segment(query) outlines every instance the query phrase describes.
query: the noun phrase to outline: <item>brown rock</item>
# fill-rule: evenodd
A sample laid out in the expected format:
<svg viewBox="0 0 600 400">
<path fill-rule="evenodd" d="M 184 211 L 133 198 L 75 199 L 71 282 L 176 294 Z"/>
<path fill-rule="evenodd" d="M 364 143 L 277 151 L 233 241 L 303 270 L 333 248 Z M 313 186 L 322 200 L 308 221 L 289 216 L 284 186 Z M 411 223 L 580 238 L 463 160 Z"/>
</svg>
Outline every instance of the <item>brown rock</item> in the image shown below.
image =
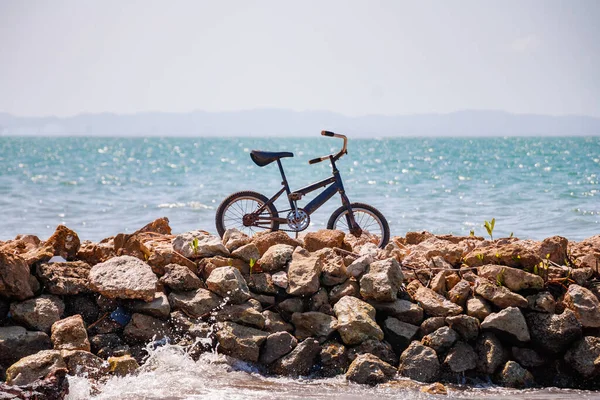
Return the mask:
<svg viewBox="0 0 600 400">
<path fill-rule="evenodd" d="M 465 315 L 458 315 L 456 316 L 446 317 L 446 323 L 462 337 L 464 341 L 470 341 L 475 339 L 479 336 L 480 323 L 477 318 Z"/>
<path fill-rule="evenodd" d="M 465 280 L 460 280 L 448 293 L 448 299 L 452 302 L 464 308 L 469 297 L 471 293 L 471 286 L 469 282 Z"/>
<path fill-rule="evenodd" d="M 79 350 L 62 350 L 61 354 L 66 365 L 70 375 L 79 376 L 96 380 L 100 379 L 109 373 L 109 369 L 103 359 L 87 351 Z"/>
<path fill-rule="evenodd" d="M 396 370 L 394 367 L 371 354 L 362 354 L 357 356 L 353 362 L 350 365 L 346 374 L 346 378 L 350 381 L 362 384 L 368 384 L 373 385 L 385 382 L 392 378 L 396 375 Z"/>
<path fill-rule="evenodd" d="M 28 331 L 24 328 L 20 326 L 11 326 L 7 327 L 0 327 L 0 366 L 8 367 L 17 361 L 22 358 L 38 352 L 38 351 L 51 349 L 51 341 L 47 334 L 43 332 L 33 331 Z"/>
<path fill-rule="evenodd" d="M 262 308 L 260 303 L 257 300 L 251 299 L 245 303 L 241 304 L 227 305 L 214 313 L 216 321 L 229 321 L 247 325 L 251 325 L 259 329 L 265 329 L 265 317 L 262 313 Z"/>
<path fill-rule="evenodd" d="M 497 265 L 484 265 L 478 269 L 478 275 L 488 279 L 493 282 L 499 282 L 511 291 L 516 292 L 523 290 L 530 289 L 540 290 L 544 288 L 544 281 L 540 276 L 526 272 L 520 269 Z"/>
<path fill-rule="evenodd" d="M 281 357 L 289 353 L 297 346 L 298 342 L 296 338 L 287 332 L 277 332 L 268 336 L 264 344 L 259 360 L 262 365 L 269 365 Z"/>
<path fill-rule="evenodd" d="M 206 281 L 208 289 L 224 298 L 227 298 L 231 303 L 238 304 L 244 303 L 246 301 L 251 297 L 249 289 L 245 280 L 238 269 L 231 267 L 221 267 L 214 270 Z"/>
<path fill-rule="evenodd" d="M 309 338 L 298 344 L 290 353 L 289 353 L 276 361 L 271 368 L 273 372 L 280 375 L 293 376 L 307 376 L 315 363 L 316 359 L 320 353 L 321 348 L 317 340 Z"/>
<path fill-rule="evenodd" d="M 238 258 L 246 262 L 250 262 L 252 260 L 257 261 L 261 256 L 257 246 L 253 243 L 249 243 L 238 248 L 231 253 L 232 257 Z"/>
<path fill-rule="evenodd" d="M 386 340 L 392 346 L 396 353 L 401 353 L 411 342 L 416 336 L 419 330 L 419 327 L 414 325 L 409 324 L 392 317 L 388 317 L 383 323 L 383 328 Z"/>
<path fill-rule="evenodd" d="M 172 241 L 173 249 L 178 253 L 191 260 L 221 255 L 228 256 L 229 252 L 219 237 L 208 234 L 204 231 L 189 231 L 176 236 Z"/>
<path fill-rule="evenodd" d="M 274 272 L 282 269 L 291 261 L 295 246 L 284 244 L 275 244 L 262 252 L 262 256 L 257 263 L 264 272 Z"/>
<path fill-rule="evenodd" d="M 237 269 L 244 275 L 250 275 L 250 269 L 249 264 L 242 260 L 233 258 L 229 258 L 220 256 L 214 256 L 216 257 L 205 258 L 201 259 L 198 264 L 199 270 L 198 276 L 203 279 L 207 279 L 210 275 L 216 268 L 225 267 L 232 267 Z"/>
<path fill-rule="evenodd" d="M 480 296 L 491 302 L 499 308 L 516 307 L 524 308 L 528 306 L 527 300 L 523 297 L 502 286 L 498 286 L 486 279 L 482 278 L 478 278 L 475 287 L 475 292 Z"/>
<path fill-rule="evenodd" d="M 109 357 L 108 360 L 109 368 L 110 372 L 117 376 L 125 376 L 131 374 L 136 371 L 139 367 L 138 362 L 132 356 L 128 355 L 121 356 L 117 356 Z"/>
<path fill-rule="evenodd" d="M 587 379 L 591 379 L 600 376 L 600 338 L 591 336 L 586 336 L 574 344 L 567 352 L 564 358 L 566 362 L 582 376 Z"/>
<path fill-rule="evenodd" d="M 501 343 L 493 333 L 485 332 L 478 338 L 476 349 L 478 356 L 477 368 L 480 373 L 490 375 L 494 373 L 499 367 L 505 363 L 508 357 L 507 353 Z"/>
<path fill-rule="evenodd" d="M 159 280 L 162 284 L 174 291 L 190 291 L 205 287 L 203 283 L 188 267 L 176 264 L 169 264 L 164 267 L 165 274 Z"/>
<path fill-rule="evenodd" d="M 223 243 L 230 252 L 232 252 L 240 247 L 245 245 L 251 242 L 251 238 L 244 233 L 234 228 L 225 231 L 222 240 Z"/>
<path fill-rule="evenodd" d="M 76 258 L 85 262 L 91 266 L 104 262 L 111 258 L 116 256 L 114 248 L 114 241 L 112 237 L 103 240 L 97 244 L 87 240 L 82 242 L 77 254 Z"/>
<path fill-rule="evenodd" d="M 410 267 L 420 268 L 424 265 L 429 265 L 430 261 L 436 257 L 440 257 L 447 263 L 453 266 L 458 264 L 465 253 L 469 251 L 473 247 L 476 240 L 468 240 L 458 243 L 454 243 L 450 241 L 431 236 L 415 245 L 409 247 L 411 252 L 403 259 L 403 265 Z"/>
<path fill-rule="evenodd" d="M 51 295 L 43 295 L 39 297 L 31 299 L 18 303 L 12 303 L 10 307 L 10 313 L 15 321 L 31 329 L 38 330 L 49 333 L 53 323 L 59 320 L 64 312 L 64 303 L 58 297 Z"/>
<path fill-rule="evenodd" d="M 478 357 L 472 347 L 466 343 L 462 342 L 457 342 L 450 350 L 445 358 L 444 363 L 453 373 L 461 373 L 476 368 Z"/>
<path fill-rule="evenodd" d="M 535 385 L 535 381 L 531 373 L 522 367 L 515 361 L 508 361 L 502 370 L 499 374 L 499 383 L 504 386 L 514 388 L 521 388 L 530 387 Z"/>
<path fill-rule="evenodd" d="M 334 305 L 334 311 L 338 320 L 338 330 L 345 345 L 355 345 L 369 339 L 373 339 L 382 340 L 384 336 L 383 332 L 375 321 L 376 310 L 367 303 L 354 297 L 349 296 L 345 296 Z"/>
<path fill-rule="evenodd" d="M 162 292 L 156 292 L 154 298 L 151 302 L 145 302 L 141 300 L 132 300 L 128 306 L 130 310 L 136 313 L 140 313 L 148 315 L 162 319 L 167 319 L 170 314 L 170 305 L 166 295 Z"/>
<path fill-rule="evenodd" d="M 459 338 L 458 334 L 452 329 L 446 326 L 444 326 L 439 328 L 433 332 L 428 334 L 424 336 L 421 342 L 422 344 L 431 348 L 438 354 L 442 354 L 449 350 Z"/>
<path fill-rule="evenodd" d="M 532 312 L 527 315 L 526 319 L 532 341 L 536 346 L 551 353 L 559 353 L 567 349 L 571 343 L 580 338 L 582 334 L 582 327 L 575 315 L 571 310 L 567 309 L 560 315 Z"/>
<path fill-rule="evenodd" d="M 414 281 L 409 284 L 407 289 L 414 301 L 421 305 L 425 313 L 431 316 L 441 316 L 445 317 L 462 313 L 462 307 L 459 306 L 451 302 L 444 297 L 430 289 L 423 287 L 418 281 Z"/>
<path fill-rule="evenodd" d="M 491 330 L 499 336 L 504 336 L 509 340 L 515 342 L 525 343 L 530 341 L 530 334 L 524 317 L 521 311 L 515 307 L 509 307 L 499 312 L 490 314 L 482 323 L 480 327 L 484 330 Z"/>
<path fill-rule="evenodd" d="M 344 345 L 334 340 L 331 340 L 324 343 L 321 347 L 320 357 L 322 368 L 321 373 L 327 377 L 332 377 L 344 373 L 347 369 L 349 365 L 348 352 Z"/>
<path fill-rule="evenodd" d="M 360 280 L 360 291 L 361 295 L 364 299 L 382 302 L 390 302 L 397 299 L 397 293 L 400 288 L 404 278 L 398 262 L 393 258 L 377 261 L 370 264 L 368 271 Z"/>
<path fill-rule="evenodd" d="M 541 292 L 528 296 L 527 295 L 528 307 L 529 309 L 534 311 L 547 313 L 554 314 L 556 309 L 556 302 L 553 297 L 551 293 L 547 292 Z"/>
<path fill-rule="evenodd" d="M 43 244 L 52 248 L 55 256 L 60 256 L 67 260 L 75 260 L 80 246 L 80 241 L 78 236 L 75 232 L 63 225 L 58 225 L 53 235 Z"/>
<path fill-rule="evenodd" d="M 200 288 L 195 291 L 185 292 L 173 292 L 169 294 L 168 299 L 173 311 L 180 310 L 190 317 L 195 318 L 202 317 L 219 307 L 224 305 L 224 302 L 222 298 L 208 290 Z"/>
<path fill-rule="evenodd" d="M 566 238 L 558 236 L 554 236 L 545 239 L 541 242 L 538 254 L 540 258 L 547 259 L 555 263 L 560 265 L 564 265 L 568 257 L 568 246 L 569 242 Z"/>
<path fill-rule="evenodd" d="M 467 265 L 473 267 L 491 264 L 498 264 L 520 269 L 527 268 L 532 269 L 534 265 L 539 263 L 541 259 L 535 252 L 531 250 L 529 245 L 523 241 L 516 240 L 508 243 L 497 242 L 487 247 L 479 247 L 474 249 L 465 256 L 464 261 Z"/>
<path fill-rule="evenodd" d="M 58 369 L 66 367 L 60 351 L 54 350 L 42 350 L 40 352 L 24 357 L 7 369 L 6 374 L 6 383 L 10 385 L 25 385 L 30 384 L 39 379 L 43 378 L 50 373 Z"/>
<path fill-rule="evenodd" d="M 125 339 L 130 343 L 136 343 L 138 342 L 144 344 L 151 341 L 155 338 L 157 340 L 170 335 L 169 327 L 167 323 L 159 319 L 144 314 L 134 313 L 130 321 L 125 328 L 123 334 Z"/>
<path fill-rule="evenodd" d="M 316 232 L 310 232 L 305 235 L 304 240 L 304 246 L 308 251 L 313 252 L 320 250 L 324 248 L 341 248 L 344 240 L 345 234 L 340 231 L 323 229 Z"/>
<path fill-rule="evenodd" d="M 391 345 L 387 342 L 374 339 L 370 339 L 364 341 L 357 346 L 352 347 L 348 349 L 348 359 L 351 363 L 359 354 L 371 354 L 376 356 L 387 363 L 396 366 L 398 365 L 399 358 L 394 351 Z"/>
<path fill-rule="evenodd" d="M 44 284 L 47 291 L 52 294 L 59 295 L 75 295 L 81 293 L 86 293 L 90 292 L 88 287 L 89 273 L 91 268 L 90 265 L 82 261 L 74 261 L 72 262 L 62 262 L 47 264 L 40 264 L 37 268 L 37 275 Z"/>
<path fill-rule="evenodd" d="M 293 247 L 301 246 L 300 242 L 289 237 L 289 235 L 284 232 L 280 231 L 276 231 L 274 232 L 260 232 L 253 236 L 252 241 L 258 248 L 261 255 L 264 255 L 269 248 L 275 245 L 280 244 L 285 244 L 289 245 Z"/>
<path fill-rule="evenodd" d="M 184 266 L 194 273 L 197 273 L 197 265 L 192 261 L 175 250 L 172 243 L 172 236 L 168 236 L 152 234 L 139 234 L 138 239 L 143 245 L 147 251 L 146 255 L 144 258 L 148 264 L 152 267 L 153 272 L 159 275 L 163 275 L 165 272 L 165 266 L 172 264 L 176 264 Z"/>
<path fill-rule="evenodd" d="M 45 262 L 52 258 L 53 254 L 53 250 L 50 246 L 46 246 L 41 242 L 37 236 L 31 235 L 19 235 L 14 239 L 0 244 L 0 252 L 4 252 L 21 257 L 25 261 L 27 265 L 32 265 L 39 262 Z"/>
<path fill-rule="evenodd" d="M 360 297 L 360 288 L 358 283 L 353 279 L 349 279 L 343 283 L 332 288 L 329 294 L 329 300 L 331 305 L 333 305 L 343 297 L 345 296 Z"/>
<path fill-rule="evenodd" d="M 573 311 L 576 317 L 584 328 L 596 328 L 600 327 L 600 301 L 591 291 L 579 285 L 571 284 L 564 296 L 564 303 L 565 307 Z"/>
<path fill-rule="evenodd" d="M 90 344 L 84 322 L 80 315 L 75 315 L 58 321 L 53 324 L 51 330 L 51 338 L 55 350 L 83 350 L 88 352 L 91 351 Z"/>
<path fill-rule="evenodd" d="M 335 330 L 337 326 L 337 322 L 336 318 L 326 314 L 318 312 L 307 312 L 303 313 L 293 313 L 291 321 L 295 328 L 294 335 L 301 341 L 310 337 L 320 338 L 324 339 L 330 336 Z"/>
<path fill-rule="evenodd" d="M 539 367 L 547 363 L 547 360 L 534 350 L 529 348 L 512 347 L 511 352 L 514 359 L 522 366 L 526 368 L 534 368 Z"/>
<path fill-rule="evenodd" d="M 474 317 L 482 321 L 489 315 L 494 311 L 491 306 L 483 297 L 475 296 L 468 299 L 466 305 L 467 311 L 467 315 Z"/>
<path fill-rule="evenodd" d="M 91 269 L 89 277 L 89 285 L 92 290 L 110 298 L 135 299 L 140 299 L 148 302 L 153 300 L 158 280 L 156 276 L 149 265 L 138 259 L 131 256 L 120 256 L 96 265 Z"/>
<path fill-rule="evenodd" d="M 273 295 L 278 293 L 278 289 L 273 282 L 272 275 L 268 273 L 256 273 L 249 276 L 248 285 L 250 289 L 258 293 L 269 294 Z"/>
<path fill-rule="evenodd" d="M 0 250 L 0 296 L 11 298 L 18 300 L 24 300 L 28 298 L 33 297 L 34 293 L 30 284 L 30 278 L 29 267 L 23 259 L 19 256 L 7 253 Z"/>
<path fill-rule="evenodd" d="M 292 324 L 286 322 L 279 314 L 269 310 L 262 311 L 262 313 L 265 318 L 265 330 L 268 332 L 279 332 L 283 331 L 292 332 L 294 328 Z"/>
<path fill-rule="evenodd" d="M 440 371 L 440 366 L 436 352 L 432 349 L 414 340 L 405 351 L 400 355 L 400 364 L 398 370 L 399 374 L 414 380 L 425 382 L 436 381 Z"/>
<path fill-rule="evenodd" d="M 323 265 L 322 268 L 321 283 L 326 286 L 334 286 L 345 282 L 348 278 L 348 274 L 343 258 L 330 248 L 322 248 L 324 249 L 317 251 L 322 260 Z"/>
<path fill-rule="evenodd" d="M 247 327 L 230 322 L 218 323 L 218 329 L 216 336 L 219 343 L 218 350 L 223 353 L 242 360 L 255 362 L 259 361 L 260 347 L 269 335 L 267 333 L 253 328 Z"/>
<path fill-rule="evenodd" d="M 420 326 L 420 336 L 424 336 L 429 334 L 433 332 L 442 327 L 446 326 L 446 317 L 429 317 L 422 322 Z"/>
<path fill-rule="evenodd" d="M 300 248 L 296 248 L 293 254 L 288 270 L 288 277 L 289 285 L 287 289 L 288 294 L 296 296 L 308 296 L 313 294 L 318 291 L 320 286 L 319 279 L 322 269 L 322 260 L 318 255 L 309 253 L 306 249 Z"/>
</svg>

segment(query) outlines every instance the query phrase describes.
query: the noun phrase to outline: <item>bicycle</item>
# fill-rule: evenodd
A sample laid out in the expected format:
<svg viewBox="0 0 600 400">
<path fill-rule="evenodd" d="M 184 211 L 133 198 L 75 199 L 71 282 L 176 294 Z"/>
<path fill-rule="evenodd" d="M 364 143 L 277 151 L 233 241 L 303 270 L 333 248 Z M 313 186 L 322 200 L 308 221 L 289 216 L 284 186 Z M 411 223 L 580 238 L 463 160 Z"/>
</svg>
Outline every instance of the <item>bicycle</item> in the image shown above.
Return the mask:
<svg viewBox="0 0 600 400">
<path fill-rule="evenodd" d="M 366 235 L 368 239 L 382 248 L 388 243 L 390 236 L 388 221 L 376 208 L 364 203 L 350 203 L 345 191 L 340 173 L 336 166 L 336 162 L 347 153 L 347 136 L 327 131 L 322 131 L 320 135 L 343 139 L 343 148 L 336 154 L 331 154 L 310 160 L 309 164 L 315 164 L 326 160 L 330 161 L 332 168 L 332 176 L 291 192 L 280 159 L 295 156 L 290 152 L 271 152 L 255 150 L 251 151 L 250 156 L 254 163 L 261 168 L 276 161 L 282 178 L 282 188 L 276 194 L 269 198 L 260 193 L 252 191 L 242 191 L 231 194 L 218 207 L 215 220 L 218 233 L 222 237 L 227 229 L 235 228 L 251 236 L 259 230 L 278 231 L 281 224 L 287 224 L 290 229 L 280 229 L 285 231 L 298 233 L 308 228 L 310 221 L 310 215 L 318 209 L 336 194 L 340 194 L 342 206 L 334 211 L 327 224 L 327 229 L 340 230 L 358 237 Z M 323 187 L 327 188 L 302 208 L 296 203 L 304 196 Z M 277 210 L 274 203 L 285 191 L 291 208 L 281 211 Z M 283 218 L 278 216 L 287 212 L 287 216 Z"/>
</svg>

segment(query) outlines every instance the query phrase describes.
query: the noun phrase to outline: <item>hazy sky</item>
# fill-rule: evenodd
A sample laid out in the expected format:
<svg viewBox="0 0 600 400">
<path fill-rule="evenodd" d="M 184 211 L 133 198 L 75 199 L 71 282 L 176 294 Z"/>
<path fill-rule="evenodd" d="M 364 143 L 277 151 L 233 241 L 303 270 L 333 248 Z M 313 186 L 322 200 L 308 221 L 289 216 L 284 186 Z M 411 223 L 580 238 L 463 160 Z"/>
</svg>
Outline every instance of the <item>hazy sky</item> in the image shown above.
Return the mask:
<svg viewBox="0 0 600 400">
<path fill-rule="evenodd" d="M 85 1 L 44 1 L 0 0 L 0 111 L 27 116 L 52 115 L 65 116 L 85 112 L 191 111 L 196 110 L 218 111 L 263 108 L 287 108 L 297 110 L 330 110 L 348 115 L 447 112 L 464 109 L 499 109 L 518 113 L 585 114 L 600 117 L 600 1 L 388 1 L 147 1 Z"/>
</svg>

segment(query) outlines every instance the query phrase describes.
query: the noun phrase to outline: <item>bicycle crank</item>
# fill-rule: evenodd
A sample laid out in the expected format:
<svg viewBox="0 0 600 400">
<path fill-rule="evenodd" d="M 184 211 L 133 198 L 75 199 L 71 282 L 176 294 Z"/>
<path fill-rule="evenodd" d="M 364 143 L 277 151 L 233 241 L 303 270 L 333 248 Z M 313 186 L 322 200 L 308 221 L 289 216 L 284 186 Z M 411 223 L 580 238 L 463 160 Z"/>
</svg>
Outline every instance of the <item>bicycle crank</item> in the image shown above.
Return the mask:
<svg viewBox="0 0 600 400">
<path fill-rule="evenodd" d="M 293 230 L 291 231 L 299 232 L 304 230 L 309 227 L 310 221 L 310 216 L 302 209 L 298 208 L 297 210 L 293 210 L 289 212 L 287 218 L 287 222 L 288 226 Z"/>
</svg>

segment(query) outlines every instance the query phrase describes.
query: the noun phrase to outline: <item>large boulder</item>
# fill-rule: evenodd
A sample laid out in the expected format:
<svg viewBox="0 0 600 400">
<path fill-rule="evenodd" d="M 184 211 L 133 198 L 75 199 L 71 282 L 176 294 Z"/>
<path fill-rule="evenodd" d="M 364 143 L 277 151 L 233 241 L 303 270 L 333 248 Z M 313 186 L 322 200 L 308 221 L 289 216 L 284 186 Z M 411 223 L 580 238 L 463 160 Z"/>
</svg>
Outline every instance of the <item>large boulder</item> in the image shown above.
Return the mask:
<svg viewBox="0 0 600 400">
<path fill-rule="evenodd" d="M 477 370 L 481 373 L 486 375 L 490 375 L 496 372 L 499 367 L 507 361 L 508 355 L 499 339 L 492 333 L 488 332 L 484 332 L 478 339 L 476 345 L 476 350 L 478 354 Z"/>
<path fill-rule="evenodd" d="M 587 379 L 591 379 L 600 376 L 600 337 L 586 336 L 574 344 L 566 353 L 564 358 L 568 365 L 578 372 L 581 376 Z"/>
<path fill-rule="evenodd" d="M 67 260 L 74 260 L 80 247 L 80 241 L 78 236 L 75 232 L 63 225 L 59 225 L 51 237 L 46 240 L 45 245 L 52 248 L 55 256 L 60 256 Z"/>
<path fill-rule="evenodd" d="M 158 280 L 156 276 L 149 265 L 142 261 L 132 256 L 119 256 L 94 266 L 91 270 L 89 276 L 91 289 L 109 298 L 134 299 L 140 299 L 149 302 L 153 300 Z"/>
<path fill-rule="evenodd" d="M 364 274 L 360 280 L 360 292 L 362 297 L 366 300 L 372 300 L 382 302 L 390 302 L 396 300 L 398 291 L 402 284 L 404 278 L 398 262 L 393 258 L 389 258 L 385 260 L 376 261 L 370 264 L 368 271 Z"/>
<path fill-rule="evenodd" d="M 37 380 L 43 378 L 50 373 L 61 368 L 67 368 L 59 350 L 43 350 L 39 352 L 28 356 L 21 359 L 17 362 L 9 367 L 6 372 L 6 383 L 10 385 L 26 385 L 32 383 Z"/>
<path fill-rule="evenodd" d="M 24 259 L 19 256 L 8 253 L 4 251 L 0 250 L 0 296 L 1 296 L 18 300 L 24 300 L 34 296 L 34 292 L 30 284 L 30 274 L 29 267 Z"/>
<path fill-rule="evenodd" d="M 261 364 L 268 365 L 289 353 L 297 346 L 298 340 L 289 333 L 283 331 L 270 334 L 267 338 L 262 349 L 259 360 Z"/>
<path fill-rule="evenodd" d="M 58 321 L 53 324 L 51 328 L 51 339 L 55 350 L 79 350 L 90 351 L 91 349 L 84 321 L 80 315 L 74 315 Z"/>
<path fill-rule="evenodd" d="M 64 262 L 40 264 L 37 268 L 37 275 L 41 281 L 45 286 L 45 290 L 51 294 L 60 295 L 73 295 L 90 292 L 88 285 L 89 275 L 91 269 L 90 265 L 82 261 L 74 261 L 72 262 Z"/>
<path fill-rule="evenodd" d="M 213 270 L 206 282 L 208 289 L 224 298 L 228 299 L 229 302 L 236 304 L 241 304 L 251 298 L 250 292 L 247 283 L 238 269 L 231 267 L 220 267 Z"/>
<path fill-rule="evenodd" d="M 276 361 L 272 364 L 271 369 L 276 374 L 296 377 L 299 376 L 305 376 L 309 374 L 321 350 L 321 348 L 317 340 L 312 338 L 308 338 L 300 343 L 289 353 Z"/>
<path fill-rule="evenodd" d="M 489 301 L 500 308 L 515 307 L 519 307 L 524 308 L 528 306 L 528 301 L 522 296 L 511 291 L 503 286 L 499 286 L 484 278 L 477 278 L 475 285 L 475 293 Z"/>
<path fill-rule="evenodd" d="M 500 337 L 503 337 L 510 341 L 518 343 L 524 343 L 529 342 L 531 338 L 530 335 L 525 318 L 519 308 L 515 307 L 509 307 L 499 312 L 491 314 L 481 323 L 481 328 L 484 330 L 489 330 L 495 333 Z"/>
<path fill-rule="evenodd" d="M 544 281 L 540 276 L 526 272 L 520 269 L 497 265 L 484 265 L 478 269 L 478 275 L 495 282 L 498 282 L 505 286 L 512 291 L 515 292 L 528 289 L 533 289 L 540 290 L 544 288 Z"/>
<path fill-rule="evenodd" d="M 542 349 L 551 353 L 560 353 L 566 350 L 573 342 L 581 337 L 582 333 L 582 327 L 576 316 L 571 310 L 567 309 L 561 314 L 551 314 L 531 312 L 526 317 L 527 323 L 533 344 Z"/>
<path fill-rule="evenodd" d="M 383 329 L 386 339 L 398 354 L 402 352 L 411 342 L 416 336 L 419 330 L 419 326 L 417 326 L 403 322 L 393 317 L 388 317 L 383 323 Z"/>
<path fill-rule="evenodd" d="M 366 340 L 371 339 L 383 340 L 384 334 L 375 321 L 375 317 L 376 311 L 372 306 L 357 298 L 349 296 L 345 296 L 334 305 L 334 311 L 338 320 L 338 331 L 340 334 L 343 342 L 347 345 L 356 345 Z"/>
<path fill-rule="evenodd" d="M 345 235 L 342 231 L 323 229 L 315 232 L 308 232 L 304 237 L 304 246 L 308 251 L 313 252 L 320 250 L 324 248 L 342 248 Z"/>
<path fill-rule="evenodd" d="M 195 291 L 183 292 L 173 292 L 169 294 L 168 299 L 173 311 L 180 310 L 191 317 L 196 318 L 202 317 L 214 310 L 224 305 L 224 300 L 218 295 L 208 290 L 200 288 Z"/>
<path fill-rule="evenodd" d="M 508 361 L 500 372 L 498 379 L 500 384 L 506 387 L 517 388 L 521 388 L 530 387 L 535 385 L 535 381 L 533 375 L 527 370 L 514 361 Z"/>
<path fill-rule="evenodd" d="M 331 316 L 320 312 L 305 312 L 303 313 L 293 313 L 292 316 L 291 321 L 295 328 L 294 334 L 297 339 L 301 341 L 309 337 L 313 337 L 319 339 L 326 339 L 334 332 L 337 326 L 337 319 Z"/>
<path fill-rule="evenodd" d="M 470 370 L 475 369 L 477 365 L 478 356 L 472 347 L 468 344 L 464 342 L 457 342 L 450 350 L 446 356 L 443 364 L 448 367 L 453 373 L 461 373 Z"/>
<path fill-rule="evenodd" d="M 160 282 L 174 291 L 189 291 L 204 287 L 203 283 L 194 272 L 185 266 L 177 264 L 169 264 L 164 267 L 165 274 L 160 278 Z"/>
<path fill-rule="evenodd" d="M 220 238 L 216 236 L 210 235 L 203 231 L 191 231 L 176 236 L 172 242 L 173 249 L 185 257 L 192 260 L 195 259 L 215 256 L 220 255 L 228 256 L 230 254 L 228 249 L 223 244 Z"/>
<path fill-rule="evenodd" d="M 130 321 L 126 326 L 123 332 L 124 337 L 128 343 L 138 343 L 145 344 L 152 340 L 156 339 L 158 340 L 169 336 L 170 332 L 168 323 L 157 318 L 144 314 L 134 313 Z"/>
<path fill-rule="evenodd" d="M 264 251 L 260 259 L 258 260 L 257 264 L 263 271 L 268 272 L 273 272 L 282 270 L 288 263 L 292 259 L 292 255 L 295 247 L 287 244 L 276 244 L 269 248 Z"/>
<path fill-rule="evenodd" d="M 294 250 L 291 261 L 288 268 L 288 280 L 289 284 L 287 290 L 290 295 L 301 296 L 308 296 L 313 294 L 319 290 L 320 284 L 319 279 L 322 269 L 322 260 L 318 254 L 309 252 L 305 249 L 299 247 Z"/>
<path fill-rule="evenodd" d="M 600 301 L 591 291 L 581 286 L 575 284 L 571 284 L 564 296 L 564 303 L 565 307 L 573 311 L 576 317 L 584 328 L 600 328 Z"/>
<path fill-rule="evenodd" d="M 294 248 L 302 245 L 298 240 L 292 239 L 289 235 L 282 231 L 276 231 L 274 232 L 260 232 L 252 237 L 252 241 L 258 248 L 261 255 L 264 256 L 268 249 L 275 245 L 284 244 L 292 246 Z"/>
<path fill-rule="evenodd" d="M 369 303 L 376 309 L 377 313 L 386 316 L 390 316 L 407 323 L 415 325 L 420 325 L 423 320 L 423 309 L 418 305 L 406 300 L 401 299 L 397 299 L 392 302 L 383 302 L 369 301 Z"/>
<path fill-rule="evenodd" d="M 28 331 L 24 328 L 20 326 L 10 326 L 8 327 L 0 327 L 0 366 L 9 366 L 24 357 L 38 352 L 38 351 L 51 349 L 52 345 L 49 337 L 46 333 L 37 331 Z"/>
<path fill-rule="evenodd" d="M 361 354 L 356 357 L 350 365 L 346 374 L 346 379 L 350 381 L 362 384 L 369 384 L 373 385 L 385 382 L 389 380 L 395 376 L 397 371 L 394 367 L 371 354 Z"/>
<path fill-rule="evenodd" d="M 261 346 L 270 334 L 257 329 L 244 326 L 231 322 L 223 322 L 218 324 L 216 335 L 219 345 L 218 350 L 225 354 L 245 361 L 256 362 L 259 360 Z"/>
<path fill-rule="evenodd" d="M 413 300 L 420 305 L 429 316 L 439 316 L 443 317 L 461 314 L 463 310 L 462 307 L 448 300 L 443 296 L 430 289 L 423 286 L 417 281 L 415 280 L 408 285 L 407 289 Z"/>
<path fill-rule="evenodd" d="M 413 341 L 404 352 L 400 355 L 400 362 L 398 370 L 399 374 L 408 378 L 422 382 L 432 382 L 437 379 L 440 371 L 440 366 L 436 352 L 432 348 L 425 346 L 417 341 Z"/>
<path fill-rule="evenodd" d="M 10 312 L 12 316 L 13 320 L 33 330 L 38 330 L 49 333 L 53 323 L 61 319 L 64 312 L 64 304 L 62 300 L 56 296 L 52 295 L 42 295 L 42 296 L 24 301 L 19 303 L 12 303 L 10 307 Z"/>
</svg>

